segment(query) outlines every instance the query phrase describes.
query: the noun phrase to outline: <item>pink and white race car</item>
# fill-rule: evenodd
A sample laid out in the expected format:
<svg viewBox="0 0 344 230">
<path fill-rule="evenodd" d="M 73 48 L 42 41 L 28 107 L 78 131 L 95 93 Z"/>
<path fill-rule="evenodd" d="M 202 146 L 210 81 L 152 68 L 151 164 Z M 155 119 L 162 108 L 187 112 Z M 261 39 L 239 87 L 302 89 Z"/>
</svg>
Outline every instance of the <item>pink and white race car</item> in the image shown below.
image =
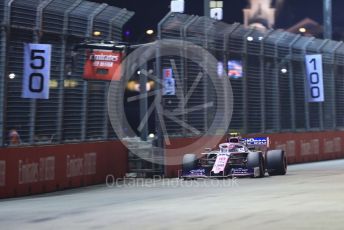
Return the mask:
<svg viewBox="0 0 344 230">
<path fill-rule="evenodd" d="M 220 144 L 217 150 L 206 149 L 206 150 L 199 159 L 196 154 L 185 154 L 183 158 L 181 179 L 191 179 L 213 177 L 219 178 L 234 177 L 242 177 L 246 176 L 253 177 L 264 177 L 266 172 L 271 176 L 276 175 L 285 175 L 287 171 L 287 158 L 285 152 L 282 150 L 269 150 L 269 137 L 247 138 L 242 138 L 238 136 L 228 138 L 228 142 Z"/>
</svg>

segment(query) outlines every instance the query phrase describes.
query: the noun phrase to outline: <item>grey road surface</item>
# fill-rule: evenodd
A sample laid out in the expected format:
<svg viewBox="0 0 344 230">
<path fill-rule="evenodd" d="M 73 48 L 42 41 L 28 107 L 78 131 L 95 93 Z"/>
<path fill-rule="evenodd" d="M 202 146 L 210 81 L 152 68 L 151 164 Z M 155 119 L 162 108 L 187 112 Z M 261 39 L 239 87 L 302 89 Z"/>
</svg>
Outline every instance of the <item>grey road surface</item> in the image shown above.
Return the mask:
<svg viewBox="0 0 344 230">
<path fill-rule="evenodd" d="M 176 179 L 127 181 L 107 185 L 102 185 L 45 195 L 5 200 L 0 200 L 0 230 L 15 229 L 36 230 L 45 229 L 72 230 L 79 229 L 95 229 L 144 230 L 195 229 L 199 230 L 206 229 L 212 230 L 217 229 L 276 229 L 280 230 L 311 229 L 344 229 L 344 160 L 331 161 L 290 166 L 287 176 L 266 177 L 261 179 L 246 178 L 234 180 L 210 180 L 184 181 Z"/>
</svg>

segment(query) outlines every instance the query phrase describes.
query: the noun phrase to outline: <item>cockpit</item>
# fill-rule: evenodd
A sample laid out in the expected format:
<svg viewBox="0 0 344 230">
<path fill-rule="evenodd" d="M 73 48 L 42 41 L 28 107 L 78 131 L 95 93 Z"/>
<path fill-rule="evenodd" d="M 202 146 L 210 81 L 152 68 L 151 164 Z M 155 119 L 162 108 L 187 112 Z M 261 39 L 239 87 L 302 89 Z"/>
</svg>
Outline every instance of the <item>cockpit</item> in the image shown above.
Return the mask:
<svg viewBox="0 0 344 230">
<path fill-rule="evenodd" d="M 219 145 L 220 151 L 220 153 L 224 153 L 241 152 L 246 152 L 247 150 L 245 146 L 239 144 L 231 143 L 224 143 Z"/>
</svg>

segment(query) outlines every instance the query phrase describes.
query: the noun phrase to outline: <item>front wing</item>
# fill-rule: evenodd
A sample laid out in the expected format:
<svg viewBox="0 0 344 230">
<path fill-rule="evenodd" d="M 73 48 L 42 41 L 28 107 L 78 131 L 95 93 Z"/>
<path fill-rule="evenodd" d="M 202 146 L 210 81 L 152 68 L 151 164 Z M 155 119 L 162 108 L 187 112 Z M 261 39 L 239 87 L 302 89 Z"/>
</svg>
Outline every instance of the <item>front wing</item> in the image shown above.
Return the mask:
<svg viewBox="0 0 344 230">
<path fill-rule="evenodd" d="M 182 172 L 181 178 L 187 179 L 208 178 L 221 178 L 242 177 L 256 177 L 260 176 L 259 167 L 255 167 L 257 168 L 231 168 L 230 170 L 226 170 L 216 174 L 215 173 L 211 171 L 207 171 L 206 169 L 202 168 L 197 169 L 188 171 L 189 172 Z"/>
</svg>

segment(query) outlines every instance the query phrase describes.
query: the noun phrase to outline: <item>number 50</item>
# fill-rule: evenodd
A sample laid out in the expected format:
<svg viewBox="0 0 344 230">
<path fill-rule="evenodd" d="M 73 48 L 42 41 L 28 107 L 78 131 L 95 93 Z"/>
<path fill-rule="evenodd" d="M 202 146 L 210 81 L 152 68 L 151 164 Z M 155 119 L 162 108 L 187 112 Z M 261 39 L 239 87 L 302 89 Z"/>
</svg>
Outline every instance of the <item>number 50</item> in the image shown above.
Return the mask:
<svg viewBox="0 0 344 230">
<path fill-rule="evenodd" d="M 29 77 L 29 89 L 31 92 L 38 93 L 42 92 L 44 88 L 44 77 L 42 73 L 31 73 Z M 31 52 L 30 58 L 31 60 L 30 67 L 35 70 L 41 70 L 45 68 L 45 60 L 44 56 L 40 55 L 45 53 L 45 50 L 41 50 L 33 49 Z"/>
</svg>

